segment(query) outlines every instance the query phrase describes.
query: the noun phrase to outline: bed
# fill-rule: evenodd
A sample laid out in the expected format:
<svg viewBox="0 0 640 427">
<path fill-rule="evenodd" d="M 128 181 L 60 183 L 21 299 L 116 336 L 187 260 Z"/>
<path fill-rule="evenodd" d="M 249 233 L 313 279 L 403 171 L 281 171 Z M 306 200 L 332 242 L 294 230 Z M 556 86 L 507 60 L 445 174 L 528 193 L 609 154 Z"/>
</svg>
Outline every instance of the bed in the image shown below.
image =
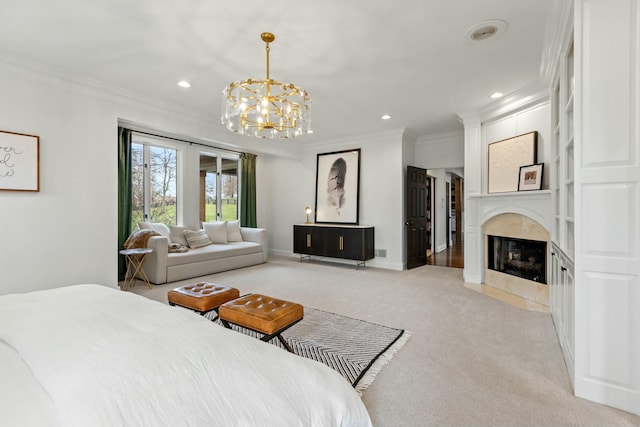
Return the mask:
<svg viewBox="0 0 640 427">
<path fill-rule="evenodd" d="M 170 306 L 130 293 L 98 285 L 75 285 L 50 290 L 0 296 L 0 425 L 43 426 L 371 426 L 370 418 L 359 396 L 342 376 L 320 363 L 297 356 L 264 342 L 224 328 L 188 310 Z"/>
</svg>

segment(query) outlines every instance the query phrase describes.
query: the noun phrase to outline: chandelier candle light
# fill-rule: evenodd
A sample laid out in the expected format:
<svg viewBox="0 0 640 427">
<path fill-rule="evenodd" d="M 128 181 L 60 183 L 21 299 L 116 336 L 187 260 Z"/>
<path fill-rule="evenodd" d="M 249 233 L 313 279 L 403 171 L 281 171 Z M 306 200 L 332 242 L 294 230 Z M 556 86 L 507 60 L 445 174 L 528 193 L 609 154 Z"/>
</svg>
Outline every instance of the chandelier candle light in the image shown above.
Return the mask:
<svg viewBox="0 0 640 427">
<path fill-rule="evenodd" d="M 275 40 L 275 35 L 265 32 L 260 35 L 266 46 L 266 79 L 262 80 L 251 79 L 232 82 L 223 90 L 222 124 L 233 132 L 260 138 L 290 138 L 312 132 L 310 126 L 310 105 L 311 101 L 307 92 L 292 83 L 284 83 L 271 79 L 269 73 L 269 44 Z"/>
</svg>

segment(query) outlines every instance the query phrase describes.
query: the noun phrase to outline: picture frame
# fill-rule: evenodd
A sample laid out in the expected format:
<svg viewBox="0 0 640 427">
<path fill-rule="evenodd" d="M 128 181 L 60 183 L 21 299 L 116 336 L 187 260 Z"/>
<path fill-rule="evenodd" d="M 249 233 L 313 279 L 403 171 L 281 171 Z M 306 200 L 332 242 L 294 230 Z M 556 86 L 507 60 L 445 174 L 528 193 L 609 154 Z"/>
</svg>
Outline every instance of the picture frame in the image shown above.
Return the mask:
<svg viewBox="0 0 640 427">
<path fill-rule="evenodd" d="M 525 191 L 540 190 L 542 185 L 543 171 L 544 163 L 537 163 L 539 164 L 534 164 L 520 167 L 518 189 L 518 191 Z"/>
<path fill-rule="evenodd" d="M 489 144 L 488 149 L 488 193 L 493 193 L 514 192 L 518 191 L 520 166 L 532 165 L 537 163 L 537 147 L 538 131 L 531 132 Z"/>
<path fill-rule="evenodd" d="M 361 149 L 357 148 L 348 150 L 317 154 L 315 223 L 331 223 L 359 225 L 359 197 L 360 175 L 360 159 Z"/>
<path fill-rule="evenodd" d="M 39 136 L 5 131 L 0 131 L 0 190 L 13 191 L 39 192 L 40 188 L 39 163 Z"/>
</svg>

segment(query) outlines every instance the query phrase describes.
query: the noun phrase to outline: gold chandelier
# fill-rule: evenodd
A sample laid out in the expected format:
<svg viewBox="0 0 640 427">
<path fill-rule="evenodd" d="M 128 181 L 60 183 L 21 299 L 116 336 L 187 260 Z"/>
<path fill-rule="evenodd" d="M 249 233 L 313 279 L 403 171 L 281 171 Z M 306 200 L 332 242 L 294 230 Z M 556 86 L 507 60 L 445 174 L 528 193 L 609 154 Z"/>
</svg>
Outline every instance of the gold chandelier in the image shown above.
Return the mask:
<svg viewBox="0 0 640 427">
<path fill-rule="evenodd" d="M 311 101 L 307 92 L 294 84 L 281 82 L 271 79 L 269 73 L 269 44 L 275 40 L 275 35 L 266 32 L 261 34 L 261 39 L 266 43 L 266 79 L 262 80 L 251 79 L 232 82 L 223 90 L 222 114 L 221 119 L 223 125 L 233 132 L 260 138 L 291 138 L 312 132 L 310 126 L 310 105 Z"/>
</svg>

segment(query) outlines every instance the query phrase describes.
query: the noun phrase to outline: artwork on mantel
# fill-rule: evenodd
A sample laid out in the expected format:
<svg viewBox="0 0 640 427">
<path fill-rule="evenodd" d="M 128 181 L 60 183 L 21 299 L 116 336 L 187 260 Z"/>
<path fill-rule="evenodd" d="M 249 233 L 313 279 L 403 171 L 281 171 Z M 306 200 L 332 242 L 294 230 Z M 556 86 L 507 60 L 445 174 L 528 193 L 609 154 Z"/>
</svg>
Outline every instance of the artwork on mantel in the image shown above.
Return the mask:
<svg viewBox="0 0 640 427">
<path fill-rule="evenodd" d="M 317 154 L 315 223 L 336 223 L 357 225 L 359 221 L 359 186 L 360 164 L 360 149 L 354 149 L 336 152 Z"/>
<path fill-rule="evenodd" d="M 5 131 L 0 131 L 0 190 L 39 192 L 39 137 L 34 135 L 30 135 Z"/>
<path fill-rule="evenodd" d="M 520 171 L 520 167 L 536 164 L 537 158 L 537 131 L 532 132 L 489 144 L 488 149 L 488 193 L 516 192 L 518 189 Z"/>
<path fill-rule="evenodd" d="M 519 180 L 518 190 L 523 191 L 540 190 L 542 185 L 543 169 L 544 163 L 534 164 L 535 165 L 522 166 L 520 167 Z"/>
</svg>

